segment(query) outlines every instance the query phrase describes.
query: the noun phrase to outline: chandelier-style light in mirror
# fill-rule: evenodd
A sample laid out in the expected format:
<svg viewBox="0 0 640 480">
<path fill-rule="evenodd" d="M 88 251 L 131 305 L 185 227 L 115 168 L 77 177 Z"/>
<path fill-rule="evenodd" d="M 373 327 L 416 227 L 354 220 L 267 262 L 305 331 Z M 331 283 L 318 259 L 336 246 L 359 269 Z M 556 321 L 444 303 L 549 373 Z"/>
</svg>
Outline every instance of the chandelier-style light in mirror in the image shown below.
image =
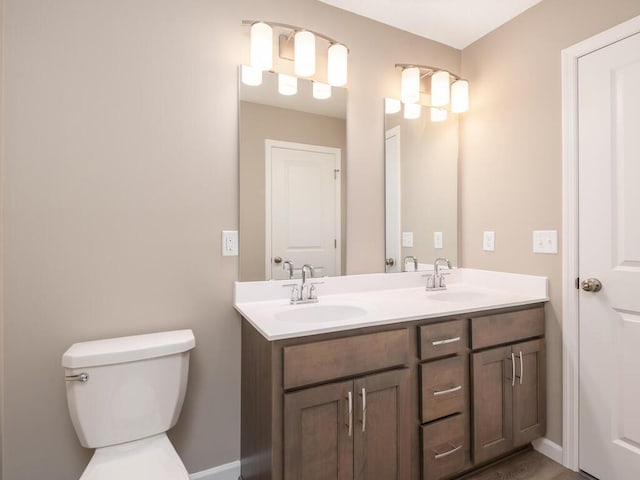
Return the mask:
<svg viewBox="0 0 640 480">
<path fill-rule="evenodd" d="M 405 104 L 404 114 L 405 118 L 419 118 L 415 116 L 416 108 L 409 108 L 410 114 L 407 113 L 407 105 L 419 103 L 421 98 L 426 96 L 430 98 L 429 104 L 424 106 L 430 107 L 430 117 L 433 122 L 444 121 L 448 118 L 448 112 L 457 113 L 463 113 L 469 110 L 469 82 L 446 70 L 429 66 L 409 64 L 396 64 L 396 68 L 402 68 L 401 87 L 401 101 Z M 389 113 L 394 113 L 387 108 L 388 102 L 385 110 Z"/>
<path fill-rule="evenodd" d="M 282 23 L 244 20 L 242 25 L 249 25 L 251 29 L 250 56 L 251 65 L 243 66 L 241 78 L 245 85 L 256 86 L 262 84 L 262 71 L 273 70 L 274 32 L 278 33 L 277 53 L 281 59 L 290 60 L 294 62 L 293 72 L 299 77 L 314 77 L 317 71 L 317 40 L 327 43 L 327 78 L 318 83 L 314 78 L 314 97 L 318 99 L 325 99 L 331 97 L 331 86 L 341 87 L 347 85 L 347 67 L 348 47 L 322 34 L 295 26 Z M 284 91 L 290 92 L 294 89 L 289 85 Z M 282 80 L 290 84 L 292 80 Z M 290 95 L 295 93 L 285 93 Z"/>
</svg>

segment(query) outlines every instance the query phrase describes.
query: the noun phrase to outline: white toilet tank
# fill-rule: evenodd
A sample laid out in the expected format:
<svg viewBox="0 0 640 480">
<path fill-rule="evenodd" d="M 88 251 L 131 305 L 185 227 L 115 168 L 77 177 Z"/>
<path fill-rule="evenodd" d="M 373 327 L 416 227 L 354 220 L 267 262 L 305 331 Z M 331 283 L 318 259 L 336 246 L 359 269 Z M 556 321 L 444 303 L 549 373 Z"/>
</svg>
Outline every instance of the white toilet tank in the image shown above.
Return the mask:
<svg viewBox="0 0 640 480">
<path fill-rule="evenodd" d="M 62 365 L 65 369 L 67 397 L 70 415 L 78 437 L 82 445 L 89 448 L 97 448 L 125 443 L 165 432 L 177 423 L 185 395 L 188 375 L 189 352 L 196 345 L 192 330 L 173 331 L 76 343 L 63 354 Z"/>
</svg>

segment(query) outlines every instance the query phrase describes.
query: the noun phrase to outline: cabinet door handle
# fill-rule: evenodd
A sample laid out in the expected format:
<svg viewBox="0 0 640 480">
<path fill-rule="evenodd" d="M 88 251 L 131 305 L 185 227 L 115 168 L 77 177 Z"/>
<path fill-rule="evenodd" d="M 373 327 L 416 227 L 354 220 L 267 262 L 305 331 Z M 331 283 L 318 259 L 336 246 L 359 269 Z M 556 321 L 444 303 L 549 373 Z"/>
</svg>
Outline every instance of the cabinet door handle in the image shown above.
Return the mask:
<svg viewBox="0 0 640 480">
<path fill-rule="evenodd" d="M 457 342 L 461 340 L 461 336 L 456 336 L 458 337 L 454 337 L 436 341 L 432 341 L 432 346 L 437 346 L 452 343 Z"/>
<path fill-rule="evenodd" d="M 511 383 L 512 387 L 515 387 L 516 370 L 515 361 L 515 355 L 512 351 L 511 355 L 512 369 L 512 374 Z"/>
<path fill-rule="evenodd" d="M 435 391 L 433 393 L 434 396 L 444 395 L 446 394 L 453 393 L 462 389 L 462 385 L 458 385 L 448 389 Z"/>
<path fill-rule="evenodd" d="M 350 390 L 348 393 L 348 436 L 350 437 L 352 436 L 353 422 L 353 398 L 352 393 Z"/>
<path fill-rule="evenodd" d="M 445 452 L 439 454 L 435 453 L 434 458 L 437 460 L 446 457 L 458 451 L 458 450 L 462 449 L 463 445 L 455 446 L 452 443 L 451 445 L 453 448 Z"/>
<path fill-rule="evenodd" d="M 362 388 L 361 395 L 362 393 L 362 432 L 365 432 L 366 428 L 366 392 L 365 388 Z"/>
<path fill-rule="evenodd" d="M 521 351 L 519 352 L 520 364 L 520 377 L 519 382 L 521 386 L 523 383 L 524 366 L 523 361 L 523 352 Z"/>
</svg>

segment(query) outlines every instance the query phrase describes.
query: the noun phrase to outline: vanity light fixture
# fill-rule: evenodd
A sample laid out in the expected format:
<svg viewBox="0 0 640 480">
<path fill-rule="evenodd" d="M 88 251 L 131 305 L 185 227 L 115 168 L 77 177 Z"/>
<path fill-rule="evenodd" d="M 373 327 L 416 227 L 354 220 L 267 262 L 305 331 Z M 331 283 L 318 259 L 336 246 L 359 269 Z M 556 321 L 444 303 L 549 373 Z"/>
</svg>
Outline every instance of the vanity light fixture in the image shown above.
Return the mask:
<svg viewBox="0 0 640 480">
<path fill-rule="evenodd" d="M 397 99 L 391 98 L 385 98 L 385 114 L 393 114 L 397 113 L 401 110 L 402 106 L 401 101 Z"/>
<path fill-rule="evenodd" d="M 347 81 L 348 69 L 347 64 L 348 50 L 345 45 L 337 43 L 332 43 L 328 50 L 328 83 L 333 86 L 340 87 L 346 85 Z"/>
<path fill-rule="evenodd" d="M 242 65 L 241 70 L 241 82 L 249 86 L 258 86 L 262 84 L 262 70 L 246 65 Z"/>
<path fill-rule="evenodd" d="M 316 70 L 316 59 L 315 36 L 312 32 L 304 30 L 295 33 L 294 38 L 294 70 L 296 74 L 301 77 L 309 77 L 314 75 Z"/>
<path fill-rule="evenodd" d="M 263 71 L 272 69 L 273 63 L 273 29 L 269 24 L 262 22 L 256 22 L 251 25 L 251 66 L 255 68 Z"/>
<path fill-rule="evenodd" d="M 420 69 L 417 67 L 408 67 L 403 69 L 402 73 L 401 94 L 401 99 L 404 104 L 409 104 L 418 103 L 420 96 Z"/>
<path fill-rule="evenodd" d="M 347 66 L 348 48 L 344 45 L 331 38 L 317 32 L 291 25 L 280 23 L 249 20 L 243 20 L 242 24 L 251 27 L 251 66 L 260 70 L 269 70 L 273 69 L 274 30 L 278 31 L 278 51 L 280 58 L 287 60 L 293 60 L 295 74 L 300 77 L 313 77 L 316 73 L 317 40 L 321 40 L 328 44 L 327 55 L 327 83 L 332 86 L 343 86 L 347 84 L 348 71 Z M 290 43 L 293 38 L 293 49 L 290 48 Z"/>
<path fill-rule="evenodd" d="M 431 79 L 431 87 L 432 105 L 439 107 L 445 106 L 449 104 L 450 90 L 450 77 L 449 72 L 441 70 L 432 74 Z"/>
<path fill-rule="evenodd" d="M 468 111 L 469 107 L 469 86 L 468 81 L 460 79 L 454 82 L 451 86 L 451 109 L 453 113 L 462 113 Z"/>
<path fill-rule="evenodd" d="M 421 107 L 420 103 L 404 103 L 404 119 L 416 119 L 420 117 L 421 113 Z"/>
<path fill-rule="evenodd" d="M 447 119 L 448 111 L 455 113 L 463 113 L 469 110 L 469 82 L 446 70 L 429 66 L 409 64 L 396 64 L 396 68 L 402 68 L 401 96 L 403 104 L 419 102 L 421 93 L 421 85 L 425 85 L 425 90 L 430 90 L 431 101 L 428 106 L 436 108 L 431 109 L 431 121 L 443 121 Z M 430 77 L 429 85 L 423 84 L 421 80 Z"/>
<path fill-rule="evenodd" d="M 321 100 L 327 99 L 331 97 L 331 86 L 328 84 L 314 81 L 312 88 L 314 98 Z"/>
<path fill-rule="evenodd" d="M 287 96 L 295 95 L 297 92 L 297 79 L 296 77 L 284 74 L 278 74 L 278 90 L 280 94 Z"/>
</svg>

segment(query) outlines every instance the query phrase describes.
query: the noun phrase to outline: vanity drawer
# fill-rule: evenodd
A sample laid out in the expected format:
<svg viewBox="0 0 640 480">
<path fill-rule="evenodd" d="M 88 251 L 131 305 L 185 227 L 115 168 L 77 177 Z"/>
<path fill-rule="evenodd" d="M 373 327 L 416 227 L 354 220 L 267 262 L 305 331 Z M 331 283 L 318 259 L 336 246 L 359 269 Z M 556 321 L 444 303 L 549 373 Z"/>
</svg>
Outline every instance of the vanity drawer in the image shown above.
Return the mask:
<svg viewBox="0 0 640 480">
<path fill-rule="evenodd" d="M 409 354 L 409 333 L 407 329 L 354 336 L 286 347 L 284 349 L 284 356 L 283 387 L 287 389 L 348 377 L 398 366 L 404 366 L 408 364 Z"/>
<path fill-rule="evenodd" d="M 496 345 L 510 343 L 524 339 L 545 335 L 544 307 L 530 309 L 494 315 L 473 318 L 471 321 L 471 336 L 473 349 L 478 349 Z"/>
<path fill-rule="evenodd" d="M 420 365 L 421 393 L 421 421 L 424 423 L 453 414 L 465 412 L 468 395 L 468 354 L 464 353 L 455 356 Z"/>
<path fill-rule="evenodd" d="M 440 357 L 465 351 L 468 347 L 468 333 L 467 320 L 453 320 L 434 324 L 419 326 L 420 350 L 420 358 L 424 360 L 434 358 Z"/>
<path fill-rule="evenodd" d="M 470 466 L 469 430 L 468 416 L 460 414 L 421 427 L 422 455 L 422 480 L 436 480 L 444 478 L 461 471 Z"/>
</svg>

